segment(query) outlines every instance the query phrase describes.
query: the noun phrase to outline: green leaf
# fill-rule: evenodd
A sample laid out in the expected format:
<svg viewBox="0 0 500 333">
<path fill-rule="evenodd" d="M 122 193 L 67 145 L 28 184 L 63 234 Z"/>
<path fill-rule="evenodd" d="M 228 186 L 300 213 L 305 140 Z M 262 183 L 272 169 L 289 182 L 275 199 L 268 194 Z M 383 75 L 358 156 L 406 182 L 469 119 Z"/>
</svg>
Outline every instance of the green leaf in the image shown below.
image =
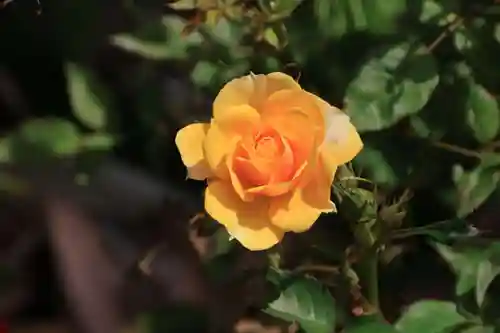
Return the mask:
<svg viewBox="0 0 500 333">
<path fill-rule="evenodd" d="M 287 35 L 286 28 L 283 24 L 275 24 L 275 25 L 268 27 L 264 30 L 263 37 L 264 40 L 271 45 L 277 49 L 281 49 L 285 47 L 288 43 L 287 39 Z"/>
<path fill-rule="evenodd" d="M 273 18 L 285 18 L 291 14 L 304 0 L 259 0 L 258 2 L 260 6 L 267 14 Z"/>
<path fill-rule="evenodd" d="M 485 202 L 488 197 L 494 192 L 497 186 L 500 176 L 495 168 L 491 168 L 484 165 L 480 165 L 471 170 L 465 170 L 462 166 L 457 164 L 453 167 L 452 174 L 452 178 L 456 188 L 456 195 L 457 197 L 454 204 L 457 210 L 457 217 L 465 217 L 476 209 Z"/>
<path fill-rule="evenodd" d="M 435 243 L 433 245 L 444 260 L 450 265 L 451 269 L 455 272 L 457 280 L 455 293 L 456 292 L 457 296 L 461 296 L 474 289 L 477 279 L 477 274 L 480 263 L 485 259 L 485 253 L 479 249 L 469 249 L 461 251 L 457 251 L 450 247 L 443 244 Z"/>
<path fill-rule="evenodd" d="M 216 232 L 207 239 L 207 257 L 210 261 L 216 257 L 227 254 L 233 247 L 236 242 L 230 236 L 225 228 L 218 228 Z"/>
<path fill-rule="evenodd" d="M 459 333 L 495 333 L 495 328 L 491 326 L 484 326 L 474 325 L 476 326 L 469 327 L 465 329 L 460 331 Z"/>
<path fill-rule="evenodd" d="M 471 82 L 469 94 L 467 102 L 467 124 L 472 131 L 475 138 L 481 143 L 485 143 L 494 139 L 497 135 L 500 129 L 500 112 L 498 104 L 493 96 L 482 86 Z"/>
<path fill-rule="evenodd" d="M 294 278 L 291 282 L 286 285 L 285 289 L 281 291 L 279 298 L 270 303 L 264 311 L 270 315 L 288 321 L 294 321 L 300 324 L 301 328 L 307 333 L 330 333 L 334 331 L 336 318 L 335 307 L 335 301 L 329 292 L 316 280 L 309 278 L 302 277 L 300 278 Z"/>
<path fill-rule="evenodd" d="M 315 0 L 315 13 L 321 33 L 326 36 L 335 37 L 340 37 L 349 31 L 364 30 L 367 26 L 367 22 L 366 17 L 362 9 L 362 0 L 342 0 L 338 1 L 322 0 Z"/>
<path fill-rule="evenodd" d="M 398 330 L 405 333 L 442 333 L 457 327 L 457 326 L 466 322 L 467 320 L 458 313 L 454 303 L 441 301 L 429 300 L 427 301 L 420 301 L 413 304 L 409 307 L 395 325 Z"/>
<path fill-rule="evenodd" d="M 364 147 L 358 156 L 354 159 L 352 163 L 357 173 L 370 180 L 377 185 L 393 189 L 399 186 L 404 186 L 405 182 L 412 176 L 412 171 L 417 168 L 422 168 L 418 153 L 422 147 L 420 142 L 397 135 L 393 132 L 385 132 L 381 133 L 368 133 L 363 136 L 364 142 Z M 431 177 L 437 166 L 433 166 L 427 173 L 427 177 Z M 397 146 L 393 143 L 397 141 Z"/>
<path fill-rule="evenodd" d="M 439 26 L 443 26 L 448 24 L 453 21 L 456 17 L 456 13 L 460 8 L 460 3 L 456 0 L 424 0 L 422 9 L 420 17 L 420 22 L 425 23 L 436 24 Z"/>
<path fill-rule="evenodd" d="M 439 242 L 446 242 L 452 240 L 468 238 L 477 236 L 478 230 L 468 224 L 464 219 L 455 218 L 450 220 L 444 221 L 435 226 L 431 225 L 423 227 L 421 227 L 426 229 L 420 233 L 430 237 Z"/>
<path fill-rule="evenodd" d="M 87 135 L 82 138 L 80 144 L 81 148 L 88 150 L 108 150 L 112 148 L 115 144 L 115 139 L 112 135 L 105 133 L 96 133 Z"/>
<path fill-rule="evenodd" d="M 51 118 L 47 118 L 43 119 L 38 119 L 29 121 L 23 124 L 20 129 L 20 137 L 28 142 L 38 146 L 50 149 L 54 154 L 61 155 L 70 155 L 78 152 L 79 148 L 80 134 L 73 123 L 61 119 Z"/>
<path fill-rule="evenodd" d="M 418 113 L 428 101 L 439 81 L 436 66 L 432 55 L 427 52 L 423 46 L 406 43 L 401 43 L 374 55 L 361 69 L 358 75 L 348 86 L 345 100 L 347 111 L 358 131 L 375 131 L 389 128 L 405 117 Z"/>
<path fill-rule="evenodd" d="M 496 24 L 495 26 L 494 33 L 495 40 L 499 43 L 500 43 L 500 24 Z"/>
<path fill-rule="evenodd" d="M 317 19 L 320 31 L 323 35 L 331 37 L 340 37 L 345 34 L 360 31 L 368 30 L 373 33 L 382 34 L 394 32 L 397 28 L 398 24 L 398 20 L 407 8 L 406 1 L 394 0 L 339 0 L 335 1 L 327 0 L 314 0 L 314 12 Z"/>
<path fill-rule="evenodd" d="M 477 273 L 476 288 L 475 292 L 476 296 L 476 301 L 478 306 L 482 306 L 487 292 L 488 288 L 493 281 L 500 273 L 500 266 L 497 265 L 488 260 L 485 260 L 480 263 L 478 267 Z"/>
<path fill-rule="evenodd" d="M 108 110 L 103 88 L 99 84 L 92 73 L 87 69 L 79 65 L 72 63 L 66 63 L 66 70 L 68 90 L 72 107 L 75 115 L 83 124 L 92 129 L 96 130 L 104 128 L 106 126 Z"/>
<path fill-rule="evenodd" d="M 13 133 L 8 139 L 9 151 L 9 156 L 13 162 L 21 162 L 32 163 L 51 157 L 58 157 L 74 155 L 80 151 L 80 134 L 74 124 L 65 120 L 54 118 L 42 118 L 28 121 L 22 124 L 18 131 Z"/>
<path fill-rule="evenodd" d="M 176 0 L 178 1 L 173 1 L 168 3 L 168 7 L 169 7 L 175 10 L 189 10 L 198 9 L 203 11 L 208 10 L 214 8 L 216 8 L 217 4 L 217 0 Z"/>
<path fill-rule="evenodd" d="M 392 231 L 395 238 L 404 238 L 412 236 L 421 235 L 427 236 L 438 242 L 443 243 L 449 242 L 451 240 L 464 239 L 477 236 L 479 232 L 477 229 L 469 225 L 466 220 L 457 218 L 428 224 L 424 226 Z"/>
<path fill-rule="evenodd" d="M 203 87 L 207 87 L 218 91 L 222 85 L 226 83 L 227 81 L 239 76 L 247 74 L 249 64 L 246 61 L 229 65 L 218 62 L 218 63 L 202 60 L 196 63 L 191 73 L 191 80 L 197 85 Z"/>
<path fill-rule="evenodd" d="M 365 14 L 367 18 L 369 30 L 370 32 L 378 34 L 388 34 L 396 32 L 399 25 L 399 21 L 406 12 L 408 6 L 406 1 L 396 0 L 363 0 Z"/>
<path fill-rule="evenodd" d="M 499 254 L 500 246 L 498 242 L 493 242 L 486 248 L 481 248 L 469 246 L 461 249 L 455 249 L 445 245 L 437 243 L 433 244 L 442 257 L 445 259 L 457 276 L 456 295 L 462 296 L 475 288 L 475 296 L 477 305 L 482 308 L 487 291 L 492 282 L 500 273 L 500 258 Z"/>
<path fill-rule="evenodd" d="M 216 77 L 219 69 L 214 63 L 207 61 L 200 61 L 196 63 L 196 64 L 191 74 L 191 78 L 196 85 L 203 86 L 209 86 L 213 81 L 214 77 Z"/>
<path fill-rule="evenodd" d="M 167 6 L 175 10 L 193 10 L 197 8 L 198 4 L 198 0 L 176 0 L 178 1 L 167 2 Z"/>
<path fill-rule="evenodd" d="M 370 316 L 368 317 L 362 317 L 358 318 L 352 323 L 345 328 L 345 333 L 398 333 L 398 331 L 391 325 L 387 323 L 380 321 L 380 319 L 374 316 Z"/>
<path fill-rule="evenodd" d="M 186 57 L 190 48 L 199 46 L 203 41 L 201 34 L 196 31 L 186 34 L 184 32 L 187 22 L 179 17 L 170 16 L 166 16 L 159 22 L 154 22 L 140 30 L 132 34 L 126 33 L 116 35 L 111 38 L 111 43 L 116 46 L 130 52 L 152 60 L 181 59 Z"/>
<path fill-rule="evenodd" d="M 242 32 L 241 25 L 235 22 L 224 17 L 220 17 L 215 24 L 205 25 L 205 26 L 215 42 L 228 47 L 233 47 L 238 45 L 242 36 Z"/>
<path fill-rule="evenodd" d="M 168 47 L 167 48 L 166 42 L 149 41 L 130 34 L 121 34 L 113 36 L 112 41 L 113 44 L 118 47 L 129 52 L 134 53 L 146 58 L 153 60 L 160 60 L 172 58 L 172 53 Z"/>
<path fill-rule="evenodd" d="M 5 163 L 10 162 L 11 158 L 10 153 L 10 142 L 9 138 L 2 138 L 0 141 L 0 163 Z"/>
</svg>

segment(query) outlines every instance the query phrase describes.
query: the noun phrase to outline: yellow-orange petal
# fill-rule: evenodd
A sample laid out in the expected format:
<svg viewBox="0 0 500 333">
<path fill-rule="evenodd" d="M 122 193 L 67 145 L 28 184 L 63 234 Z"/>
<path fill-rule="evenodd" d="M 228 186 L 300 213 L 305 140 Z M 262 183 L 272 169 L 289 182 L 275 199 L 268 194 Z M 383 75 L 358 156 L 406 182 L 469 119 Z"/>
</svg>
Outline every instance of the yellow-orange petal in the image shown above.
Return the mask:
<svg viewBox="0 0 500 333">
<path fill-rule="evenodd" d="M 260 116 L 257 111 L 248 105 L 240 105 L 242 106 L 229 108 L 231 112 L 217 119 L 213 118 L 205 138 L 203 149 L 207 163 L 217 176 L 223 178 L 229 178 L 226 162 L 226 157 L 234 151 L 236 145 L 243 136 L 255 126 L 260 120 Z"/>
<path fill-rule="evenodd" d="M 313 95 L 317 104 L 323 115 L 325 123 L 325 131 L 324 144 L 330 152 L 325 154 L 334 154 L 336 159 L 335 165 L 341 165 L 350 161 L 361 151 L 363 144 L 361 139 L 357 131 L 350 121 L 349 116 L 341 110 L 336 107 L 332 106 L 327 102 L 317 96 Z M 331 158 L 329 155 L 327 158 Z"/>
<path fill-rule="evenodd" d="M 318 169 L 309 182 L 303 187 L 279 197 L 273 198 L 270 204 L 270 210 L 271 222 L 275 225 L 287 231 L 302 232 L 308 230 L 318 218 L 322 212 L 331 212 L 336 211 L 335 205 L 331 200 L 331 185 L 327 183 L 328 175 L 320 164 L 318 164 Z"/>
<path fill-rule="evenodd" d="M 251 74 L 254 81 L 254 92 L 249 103 L 260 111 L 267 98 L 276 92 L 283 90 L 287 90 L 302 91 L 300 85 L 290 76 L 286 74 L 279 72 L 275 72 L 265 75 L 257 75 Z"/>
<path fill-rule="evenodd" d="M 225 226 L 229 234 L 239 241 L 243 246 L 252 251 L 263 250 L 270 248 L 279 242 L 283 237 L 284 231 L 270 223 L 268 212 L 268 203 L 263 200 L 257 200 L 250 202 L 243 202 L 235 192 L 231 185 L 227 182 L 219 180 L 211 180 L 208 184 L 205 194 L 205 208 L 208 214 L 215 220 Z"/>
<path fill-rule="evenodd" d="M 284 137 L 289 144 L 293 153 L 296 163 L 296 165 L 304 162 L 310 154 L 311 150 L 315 149 L 315 134 L 314 136 L 315 126 L 314 122 L 308 115 L 308 114 L 299 109 L 293 109 L 280 112 L 271 112 L 263 115 L 262 119 L 265 124 L 271 127 Z"/>
<path fill-rule="evenodd" d="M 299 111 L 307 115 L 314 126 L 314 131 L 313 136 L 318 138 L 318 143 L 323 142 L 325 127 L 325 123 L 323 115 L 316 101 L 317 97 L 303 90 L 293 90 L 281 90 L 276 92 L 269 96 L 265 103 L 264 103 L 261 111 L 263 119 L 282 113 L 293 111 Z"/>
<path fill-rule="evenodd" d="M 258 194 L 273 197 L 281 195 L 290 191 L 294 183 L 293 181 L 287 181 L 289 182 L 284 182 L 280 183 L 264 185 L 250 188 L 246 190 L 247 193 L 252 194 Z"/>
<path fill-rule="evenodd" d="M 278 91 L 286 89 L 291 90 L 301 90 L 300 85 L 290 76 L 280 72 L 274 72 L 266 75 L 258 74 L 260 75 L 251 74 L 229 81 L 220 91 L 216 97 L 213 104 L 213 110 L 214 118 L 218 118 L 230 112 L 228 108 L 241 105 L 249 105 L 258 109 L 267 98 L 272 94 Z"/>
<path fill-rule="evenodd" d="M 323 150 L 324 152 L 324 156 L 329 159 L 335 159 L 336 164 L 341 165 L 351 161 L 363 149 L 363 143 L 355 127 L 350 122 L 342 125 L 343 127 L 337 131 L 342 134 L 337 136 L 330 134 L 330 141 L 325 141 Z"/>
<path fill-rule="evenodd" d="M 176 135 L 175 142 L 181 156 L 181 158 L 188 170 L 188 177 L 197 180 L 203 180 L 212 175 L 212 173 L 204 157 L 203 145 L 209 126 L 208 124 L 200 123 L 194 123 L 186 126 L 178 131 Z"/>
<path fill-rule="evenodd" d="M 249 75 L 237 78 L 236 78 L 225 84 L 219 92 L 214 101 L 213 106 L 213 117 L 217 119 L 230 113 L 230 108 L 242 105 L 249 105 L 255 89 L 253 78 Z"/>
<path fill-rule="evenodd" d="M 300 85 L 290 76 L 284 73 L 280 72 L 273 72 L 266 75 L 266 79 L 267 83 L 266 92 L 267 97 L 278 91 L 283 90 L 301 90 Z"/>
<path fill-rule="evenodd" d="M 239 177 L 236 173 L 234 167 L 234 154 L 231 154 L 227 159 L 227 166 L 229 173 L 230 178 L 229 178 L 234 190 L 238 195 L 240 199 L 246 202 L 252 201 L 254 198 L 254 194 L 247 192 L 242 183 Z"/>
</svg>

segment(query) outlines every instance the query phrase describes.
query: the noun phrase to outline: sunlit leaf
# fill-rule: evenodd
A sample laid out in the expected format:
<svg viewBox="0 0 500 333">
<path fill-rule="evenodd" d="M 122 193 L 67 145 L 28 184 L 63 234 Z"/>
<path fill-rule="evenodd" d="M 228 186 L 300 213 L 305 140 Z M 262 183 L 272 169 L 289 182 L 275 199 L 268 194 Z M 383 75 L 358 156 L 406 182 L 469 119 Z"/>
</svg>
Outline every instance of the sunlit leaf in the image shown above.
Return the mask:
<svg viewBox="0 0 500 333">
<path fill-rule="evenodd" d="M 146 58 L 154 60 L 175 59 L 182 58 L 186 56 L 190 48 L 198 46 L 202 43 L 203 39 L 200 33 L 195 30 L 188 34 L 184 31 L 188 22 L 178 17 L 170 16 L 166 16 L 159 22 L 153 23 L 142 30 L 135 33 L 124 33 L 116 35 L 111 38 L 111 43 L 116 46 L 129 52 L 134 53 Z"/>
<path fill-rule="evenodd" d="M 460 4 L 458 0 L 424 0 L 422 9 L 420 17 L 420 21 L 424 23 L 429 23 L 436 24 L 440 26 L 443 26 L 450 23 L 456 16 L 455 12 L 460 9 Z"/>
<path fill-rule="evenodd" d="M 345 99 L 348 114 L 359 131 L 372 131 L 384 129 L 392 126 L 405 117 L 418 113 L 428 101 L 439 80 L 433 57 L 418 44 L 402 43 L 385 50 L 371 58 L 361 69 L 358 75 L 349 85 Z"/>
<path fill-rule="evenodd" d="M 455 272 L 457 280 L 456 285 L 456 294 L 460 296 L 474 289 L 476 284 L 478 268 L 480 264 L 485 258 L 484 250 L 478 249 L 469 249 L 461 251 L 457 251 L 450 247 L 436 242 L 434 245 L 436 249 L 446 262 L 450 265 L 451 269 Z"/>
<path fill-rule="evenodd" d="M 90 70 L 74 63 L 68 63 L 66 66 L 66 71 L 68 86 L 68 91 L 75 116 L 85 125 L 92 129 L 102 129 L 107 125 L 107 121 L 109 109 L 109 98 L 103 88 Z"/>
<path fill-rule="evenodd" d="M 455 304 L 450 302 L 428 300 L 426 301 L 419 301 L 409 306 L 408 308 L 399 319 L 396 324 L 398 331 L 406 333 L 420 333 L 424 332 L 429 333 L 442 333 L 457 327 L 462 324 L 468 321 L 457 312 Z"/>
<path fill-rule="evenodd" d="M 480 142 L 484 143 L 494 139 L 497 135 L 500 129 L 500 110 L 498 104 L 493 96 L 482 86 L 471 82 L 469 95 L 467 102 L 467 123 L 476 139 Z"/>
<path fill-rule="evenodd" d="M 208 86 L 213 80 L 217 73 L 219 69 L 215 64 L 207 61 L 199 61 L 195 66 L 191 74 L 191 77 L 194 83 L 200 86 Z"/>
<path fill-rule="evenodd" d="M 456 197 L 455 204 L 457 211 L 457 217 L 465 217 L 479 207 L 496 189 L 500 176 L 497 171 L 493 168 L 480 165 L 471 170 L 464 170 L 463 166 L 456 164 L 453 169 L 452 178 L 456 188 Z"/>
<path fill-rule="evenodd" d="M 268 43 L 277 49 L 281 49 L 286 46 L 287 42 L 287 34 L 285 26 L 282 24 L 277 24 L 268 27 L 264 30 L 263 35 L 263 39 Z"/>
<path fill-rule="evenodd" d="M 5 163 L 9 162 L 11 158 L 10 155 L 10 145 L 9 138 L 3 138 L 1 139 L 0 140 L 0 163 Z"/>
<path fill-rule="evenodd" d="M 483 304 L 488 288 L 493 281 L 500 273 L 500 266 L 495 264 L 488 260 L 480 262 L 477 273 L 476 288 L 476 301 L 479 306 Z"/>
<path fill-rule="evenodd" d="M 235 243 L 234 239 L 232 239 L 225 228 L 220 228 L 209 238 L 209 247 L 208 251 L 209 253 L 209 257 L 211 258 L 228 253 L 232 248 Z"/>
<path fill-rule="evenodd" d="M 80 134 L 74 124 L 65 120 L 53 118 L 47 118 L 45 119 L 37 119 L 29 121 L 23 124 L 20 129 L 16 140 L 20 140 L 32 145 L 51 152 L 57 155 L 68 155 L 77 153 L 79 149 Z"/>
<path fill-rule="evenodd" d="M 466 329 L 460 331 L 459 333 L 495 333 L 495 328 L 491 326 L 490 326 L 475 325 L 471 327 L 467 327 Z"/>
<path fill-rule="evenodd" d="M 395 327 L 385 322 L 383 322 L 375 316 L 364 317 L 356 318 L 353 323 L 347 326 L 344 333 L 398 333 Z"/>
<path fill-rule="evenodd" d="M 92 133 L 94 134 L 87 135 L 81 138 L 80 145 L 82 149 L 91 150 L 108 150 L 112 148 L 115 144 L 115 139 L 112 135 L 104 133 Z"/>
<path fill-rule="evenodd" d="M 285 18 L 291 14 L 303 0 L 259 0 L 258 2 L 261 9 L 265 11 L 272 19 L 278 18 Z"/>
<path fill-rule="evenodd" d="M 213 8 L 217 6 L 217 0 L 176 0 L 172 1 L 168 1 L 168 7 L 169 7 L 176 10 L 194 10 L 192 9 L 207 10 Z"/>
<path fill-rule="evenodd" d="M 306 333 L 331 333 L 335 326 L 336 315 L 335 310 L 335 301 L 327 289 L 314 279 L 308 278 L 293 278 L 293 280 L 286 284 L 279 297 L 268 305 L 264 311 L 270 315 L 291 322 L 297 322 Z"/>
<path fill-rule="evenodd" d="M 314 0 L 314 10 L 320 30 L 324 35 L 335 37 L 339 37 L 347 33 L 368 30 L 373 33 L 381 33 L 379 34 L 391 33 L 397 30 L 398 21 L 403 14 L 407 9 L 407 5 L 405 1 L 395 0 L 375 0 L 371 1 L 357 0 L 339 0 L 335 1 L 327 0 Z"/>
</svg>

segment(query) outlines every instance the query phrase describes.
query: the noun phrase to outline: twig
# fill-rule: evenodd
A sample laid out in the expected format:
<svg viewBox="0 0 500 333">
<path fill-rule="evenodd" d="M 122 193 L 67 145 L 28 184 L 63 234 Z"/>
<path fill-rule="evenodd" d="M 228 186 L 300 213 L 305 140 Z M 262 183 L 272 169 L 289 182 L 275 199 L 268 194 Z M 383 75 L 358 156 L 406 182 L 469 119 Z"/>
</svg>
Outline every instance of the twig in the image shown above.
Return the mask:
<svg viewBox="0 0 500 333">
<path fill-rule="evenodd" d="M 476 151 L 464 148 L 454 145 L 438 141 L 434 141 L 436 142 L 431 142 L 432 145 L 438 148 L 439 148 L 465 156 L 470 157 L 481 159 L 482 158 L 481 153 L 480 153 Z"/>
<path fill-rule="evenodd" d="M 427 48 L 427 49 L 429 53 L 433 51 L 439 44 L 453 32 L 463 24 L 464 20 L 462 17 L 457 16 L 453 22 L 449 25 L 447 27 Z"/>
<path fill-rule="evenodd" d="M 337 267 L 324 265 L 302 265 L 293 270 L 296 272 L 304 272 L 313 271 L 327 273 L 339 273 L 339 269 Z"/>
</svg>

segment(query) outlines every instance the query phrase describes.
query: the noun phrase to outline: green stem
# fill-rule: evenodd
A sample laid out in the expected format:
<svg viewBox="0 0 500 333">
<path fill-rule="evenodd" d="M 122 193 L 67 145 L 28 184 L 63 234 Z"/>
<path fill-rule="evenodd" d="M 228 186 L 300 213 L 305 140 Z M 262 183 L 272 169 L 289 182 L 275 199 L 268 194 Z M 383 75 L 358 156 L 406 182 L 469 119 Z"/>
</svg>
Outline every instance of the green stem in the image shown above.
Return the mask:
<svg viewBox="0 0 500 333">
<path fill-rule="evenodd" d="M 365 291 L 364 293 L 367 299 L 373 307 L 375 307 L 380 314 L 379 294 L 378 275 L 378 256 L 377 252 L 372 249 L 368 251 L 362 259 L 359 264 L 359 271 L 360 279 L 364 287 Z"/>
<path fill-rule="evenodd" d="M 361 284 L 363 288 L 363 294 L 372 306 L 380 313 L 379 302 L 378 273 L 378 253 L 377 236 L 374 230 L 378 222 L 380 221 L 376 220 L 369 223 L 356 223 L 351 227 L 355 236 L 356 241 L 361 251 L 361 256 L 359 261 L 356 266 L 356 272 L 360 279 Z"/>
</svg>

